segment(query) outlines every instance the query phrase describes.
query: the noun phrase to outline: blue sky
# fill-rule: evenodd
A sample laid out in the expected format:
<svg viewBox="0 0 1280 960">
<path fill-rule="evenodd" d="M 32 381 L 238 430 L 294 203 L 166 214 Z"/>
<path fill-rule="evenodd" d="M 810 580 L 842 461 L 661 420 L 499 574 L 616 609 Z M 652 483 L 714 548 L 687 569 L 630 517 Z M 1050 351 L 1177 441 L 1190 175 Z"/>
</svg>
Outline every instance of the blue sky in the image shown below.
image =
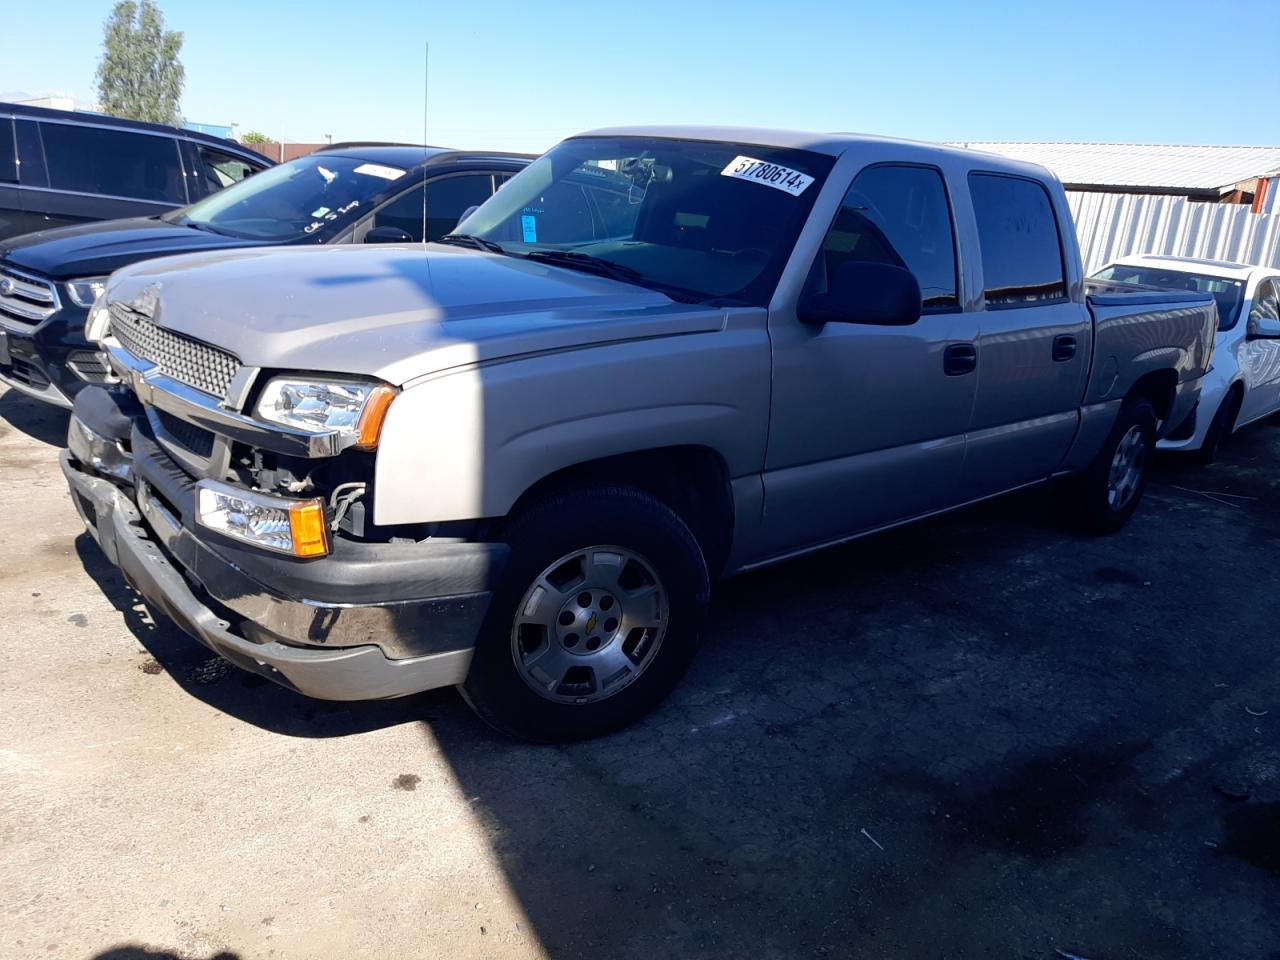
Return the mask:
<svg viewBox="0 0 1280 960">
<path fill-rule="evenodd" d="M 170 28 L 184 31 L 187 80 L 181 109 L 189 119 L 255 129 L 291 140 L 421 139 L 423 126 L 423 44 L 430 41 L 429 141 L 453 146 L 540 151 L 570 133 L 597 126 L 657 122 L 723 123 L 869 132 L 926 139 L 1027 139 L 1276 144 L 1280 136 L 1274 113 L 1280 97 L 1280 20 L 1256 3 L 1218 2 L 941 3 L 718 0 L 532 0 L 525 2 L 294 0 L 160 0 Z M 112 0 L 8 2 L 0 42 L 0 96 L 57 91 L 92 100 L 102 31 Z"/>
</svg>

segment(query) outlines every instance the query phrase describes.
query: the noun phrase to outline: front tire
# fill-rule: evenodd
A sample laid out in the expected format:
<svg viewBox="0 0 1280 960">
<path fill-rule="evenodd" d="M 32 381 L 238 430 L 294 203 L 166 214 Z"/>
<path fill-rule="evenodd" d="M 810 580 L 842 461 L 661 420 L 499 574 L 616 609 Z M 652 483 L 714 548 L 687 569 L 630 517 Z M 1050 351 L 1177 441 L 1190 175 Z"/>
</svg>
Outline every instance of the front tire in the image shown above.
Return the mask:
<svg viewBox="0 0 1280 960">
<path fill-rule="evenodd" d="M 479 716 L 503 733 L 536 742 L 564 742 L 607 734 L 635 721 L 666 697 L 691 662 L 709 601 L 709 578 L 705 560 L 690 529 L 674 511 L 644 491 L 624 486 L 600 485 L 564 492 L 540 501 L 516 517 L 503 532 L 511 557 L 490 607 L 462 693 Z"/>
<path fill-rule="evenodd" d="M 1067 508 L 1077 526 L 1090 534 L 1106 534 L 1120 529 L 1132 516 L 1146 488 L 1155 447 L 1158 420 L 1151 402 L 1141 397 L 1130 397 L 1123 402 L 1112 430 L 1098 455 L 1085 471 L 1065 482 L 1063 488 Z"/>
</svg>

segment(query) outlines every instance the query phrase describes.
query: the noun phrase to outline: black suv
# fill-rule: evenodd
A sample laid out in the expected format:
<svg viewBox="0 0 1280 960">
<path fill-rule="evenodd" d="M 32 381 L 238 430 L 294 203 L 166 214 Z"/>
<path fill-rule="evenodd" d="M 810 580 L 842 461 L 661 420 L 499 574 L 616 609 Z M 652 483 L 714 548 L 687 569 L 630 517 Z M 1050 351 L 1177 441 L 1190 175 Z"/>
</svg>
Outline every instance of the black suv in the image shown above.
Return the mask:
<svg viewBox="0 0 1280 960">
<path fill-rule="evenodd" d="M 0 102 L 0 239 L 60 225 L 160 213 L 189 204 L 273 165 L 271 160 L 234 142 L 192 131 L 104 116 L 32 107 Z"/>
<path fill-rule="evenodd" d="M 525 155 L 456 151 L 433 147 L 381 144 L 339 144 L 280 165 L 188 206 L 156 217 L 100 222 L 39 232 L 0 242 L 0 380 L 20 391 L 66 408 L 85 384 L 111 382 L 105 358 L 86 340 L 84 327 L 89 310 L 111 271 L 153 257 L 200 251 L 244 247 L 361 242 L 413 242 L 438 239 L 451 231 L 463 214 L 482 202 L 533 158 Z"/>
</svg>

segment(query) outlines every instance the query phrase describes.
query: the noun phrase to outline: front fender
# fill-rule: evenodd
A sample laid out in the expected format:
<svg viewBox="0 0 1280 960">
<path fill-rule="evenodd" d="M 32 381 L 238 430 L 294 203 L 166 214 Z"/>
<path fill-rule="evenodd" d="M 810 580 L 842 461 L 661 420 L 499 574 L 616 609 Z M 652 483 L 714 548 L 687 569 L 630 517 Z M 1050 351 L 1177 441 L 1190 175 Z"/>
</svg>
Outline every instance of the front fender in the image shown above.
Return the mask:
<svg viewBox="0 0 1280 960">
<path fill-rule="evenodd" d="M 770 355 L 761 311 L 754 322 L 735 323 L 715 332 L 606 345 L 480 365 L 433 378 L 405 390 L 391 405 L 382 432 L 375 468 L 374 519 L 377 524 L 426 523 L 505 516 L 522 494 L 544 477 L 573 465 L 614 455 L 665 447 L 690 445 L 711 448 L 722 457 L 732 477 L 758 471 L 763 462 L 768 420 Z"/>
</svg>

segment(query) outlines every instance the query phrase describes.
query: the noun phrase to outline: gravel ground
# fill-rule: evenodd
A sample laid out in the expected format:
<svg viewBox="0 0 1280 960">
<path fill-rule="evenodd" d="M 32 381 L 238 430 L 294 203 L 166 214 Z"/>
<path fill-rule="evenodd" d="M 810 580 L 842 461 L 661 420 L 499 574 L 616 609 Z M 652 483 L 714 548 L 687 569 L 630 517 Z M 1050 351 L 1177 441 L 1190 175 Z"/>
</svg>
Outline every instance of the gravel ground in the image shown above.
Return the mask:
<svg viewBox="0 0 1280 960">
<path fill-rule="evenodd" d="M 717 590 L 715 621 L 694 668 L 671 701 L 645 723 L 608 739 L 561 749 L 516 745 L 486 731 L 451 691 L 377 704 L 312 702 L 224 664 L 165 622 L 154 623 L 80 527 L 55 462 L 67 416 L 10 392 L 0 398 L 0 603 L 5 611 L 0 639 L 0 956 L 132 960 L 385 957 L 522 958 L 1046 957 L 1129 958 L 1280 957 L 1280 676 L 1276 624 L 1280 617 L 1280 428 L 1266 423 L 1240 434 L 1209 469 L 1165 459 L 1134 523 L 1110 539 L 1080 539 L 1057 526 L 1048 494 L 1026 494 L 730 581 Z"/>
</svg>

